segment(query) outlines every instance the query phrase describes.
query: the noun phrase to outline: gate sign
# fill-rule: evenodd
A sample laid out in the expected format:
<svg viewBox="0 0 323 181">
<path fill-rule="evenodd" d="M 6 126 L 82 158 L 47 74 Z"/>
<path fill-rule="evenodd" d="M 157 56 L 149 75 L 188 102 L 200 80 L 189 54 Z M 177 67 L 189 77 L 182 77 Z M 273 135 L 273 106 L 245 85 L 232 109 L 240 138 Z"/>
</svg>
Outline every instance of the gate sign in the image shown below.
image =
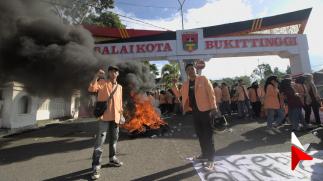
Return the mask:
<svg viewBox="0 0 323 181">
<path fill-rule="evenodd" d="M 196 32 L 186 32 L 182 34 L 182 38 L 183 50 L 190 52 L 194 52 L 193 51 L 198 49 L 198 33 Z"/>
<path fill-rule="evenodd" d="M 195 64 L 195 68 L 198 70 L 201 70 L 205 68 L 205 62 L 202 60 L 197 60 Z"/>
</svg>

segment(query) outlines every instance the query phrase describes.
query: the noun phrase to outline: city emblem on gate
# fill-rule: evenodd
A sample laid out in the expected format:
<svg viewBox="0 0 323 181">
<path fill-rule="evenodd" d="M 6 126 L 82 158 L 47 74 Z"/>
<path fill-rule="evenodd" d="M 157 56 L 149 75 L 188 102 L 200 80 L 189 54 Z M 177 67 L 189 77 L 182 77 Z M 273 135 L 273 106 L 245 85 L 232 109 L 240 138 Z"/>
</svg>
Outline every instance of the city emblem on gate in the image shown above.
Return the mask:
<svg viewBox="0 0 323 181">
<path fill-rule="evenodd" d="M 192 52 L 196 50 L 197 48 L 198 50 L 198 33 L 196 32 L 185 32 L 182 34 L 182 38 L 183 48 L 185 51 Z"/>
</svg>

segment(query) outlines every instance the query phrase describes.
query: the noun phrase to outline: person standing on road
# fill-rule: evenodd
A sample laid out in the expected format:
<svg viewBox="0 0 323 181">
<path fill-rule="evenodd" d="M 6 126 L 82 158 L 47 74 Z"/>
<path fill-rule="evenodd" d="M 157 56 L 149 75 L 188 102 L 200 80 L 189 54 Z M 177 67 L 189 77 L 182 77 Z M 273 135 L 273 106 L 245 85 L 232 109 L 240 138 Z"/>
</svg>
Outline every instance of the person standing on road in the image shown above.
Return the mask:
<svg viewBox="0 0 323 181">
<path fill-rule="evenodd" d="M 222 103 L 221 107 L 222 105 L 221 112 L 222 114 L 231 116 L 231 99 L 229 89 L 226 83 L 223 82 L 221 85 L 222 97 Z"/>
<path fill-rule="evenodd" d="M 305 119 L 308 124 L 310 121 L 311 109 L 312 109 L 314 114 L 315 120 L 316 121 L 315 124 L 319 126 L 322 126 L 319 113 L 320 105 L 321 99 L 320 101 L 320 96 L 316 87 L 313 80 L 313 75 L 311 74 L 306 74 L 305 77 L 305 82 L 309 95 L 307 98 L 308 99 L 307 102 L 308 104 L 307 108 L 305 112 Z"/>
<path fill-rule="evenodd" d="M 163 115 L 164 115 L 168 112 L 167 107 L 167 99 L 166 92 L 165 90 L 161 90 L 160 92 L 159 99 L 159 103 L 162 116 Z"/>
<path fill-rule="evenodd" d="M 244 84 L 242 79 L 239 79 L 238 82 L 238 84 L 236 88 L 237 99 L 238 113 L 240 119 L 243 118 L 245 118 L 247 116 L 251 117 L 252 115 L 251 107 L 249 99 L 247 92 L 247 89 Z"/>
<path fill-rule="evenodd" d="M 288 113 L 290 120 L 292 124 L 292 131 L 299 131 L 301 130 L 299 127 L 299 123 L 302 123 L 304 129 L 308 128 L 308 127 L 303 116 L 302 111 L 303 104 L 301 99 L 304 98 L 303 95 L 301 95 L 295 91 L 295 86 L 292 86 L 291 84 L 291 80 L 285 79 L 286 81 L 284 82 L 286 82 L 284 86 L 281 86 L 281 91 L 283 96 L 286 97 L 288 106 L 288 109 L 289 113 Z"/>
<path fill-rule="evenodd" d="M 265 93 L 264 108 L 266 109 L 267 115 L 267 126 L 272 132 L 272 127 L 274 126 L 278 126 L 283 123 L 282 122 L 284 118 L 283 101 L 278 89 L 278 81 L 277 76 L 271 76 L 267 78 L 265 85 Z"/>
<path fill-rule="evenodd" d="M 213 138 L 213 131 L 211 125 L 211 115 L 218 112 L 216 104 L 216 100 L 214 95 L 214 91 L 211 82 L 204 76 L 200 76 L 196 75 L 196 70 L 192 64 L 188 64 L 185 66 L 185 70 L 190 80 L 186 80 L 183 84 L 181 91 L 178 90 L 174 81 L 173 91 L 178 92 L 174 95 L 182 96 L 182 101 L 183 111 L 186 112 L 192 109 L 194 126 L 198 137 L 202 154 L 195 159 L 201 161 L 205 161 L 205 169 L 210 170 L 214 170 L 214 164 L 213 160 L 215 152 Z"/>
<path fill-rule="evenodd" d="M 222 106 L 222 91 L 217 82 L 214 82 L 213 85 L 213 87 L 215 95 L 217 106 L 220 110 L 221 112 L 222 114 L 223 112 L 222 108 L 221 110 Z"/>
<path fill-rule="evenodd" d="M 259 87 L 258 82 L 253 82 L 249 90 L 248 89 L 249 93 L 249 96 L 253 111 L 255 117 L 258 118 L 260 117 L 261 107 L 261 91 Z"/>
<path fill-rule="evenodd" d="M 122 86 L 117 83 L 117 78 L 119 74 L 119 69 L 113 65 L 108 68 L 108 80 L 102 79 L 98 80 L 98 77 L 102 77 L 106 74 L 103 70 L 99 70 L 95 76 L 88 89 L 89 92 L 97 92 L 98 96 L 98 101 L 105 101 L 109 100 L 107 104 L 107 109 L 99 120 L 98 123 L 98 130 L 96 136 L 96 140 L 93 153 L 92 160 L 92 167 L 93 171 L 92 175 L 92 179 L 98 179 L 100 176 L 101 161 L 103 150 L 103 145 L 105 142 L 107 135 L 109 140 L 109 164 L 118 168 L 124 164 L 116 158 L 116 148 L 119 135 L 119 129 L 118 125 L 123 110 L 122 105 Z M 110 98 L 108 97 L 113 96 Z"/>
</svg>

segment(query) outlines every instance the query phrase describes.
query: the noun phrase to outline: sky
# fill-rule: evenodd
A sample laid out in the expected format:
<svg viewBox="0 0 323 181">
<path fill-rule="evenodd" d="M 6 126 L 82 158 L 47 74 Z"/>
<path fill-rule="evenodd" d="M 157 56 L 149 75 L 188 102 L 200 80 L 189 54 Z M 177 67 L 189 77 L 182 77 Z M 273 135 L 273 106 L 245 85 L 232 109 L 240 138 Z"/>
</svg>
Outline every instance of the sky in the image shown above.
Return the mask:
<svg viewBox="0 0 323 181">
<path fill-rule="evenodd" d="M 323 0 L 186 0 L 183 6 L 184 16 L 184 25 L 185 29 L 197 28 L 201 27 L 210 26 L 270 16 L 289 12 L 307 8 L 313 8 L 304 32 L 307 36 L 309 45 L 309 51 L 311 67 L 315 71 L 323 69 L 323 48 L 321 45 L 323 39 L 322 37 L 323 27 L 321 23 L 323 15 Z M 179 4 L 177 0 L 115 0 L 115 12 L 133 18 L 174 31 L 181 29 L 181 18 L 179 8 Z M 289 64 L 289 59 L 283 59 L 277 56 L 263 56 L 255 57 L 243 57 L 221 58 L 211 59 L 207 62 L 202 74 L 205 75 L 210 79 L 220 79 L 226 77 L 232 77 L 244 75 L 250 75 L 252 71 L 258 64 L 267 63 L 273 67 L 277 67 L 284 72 Z M 159 28 L 136 22 L 125 18 L 121 18 L 122 22 L 129 28 L 140 29 L 159 29 Z M 168 61 L 158 61 L 154 62 L 159 69 Z"/>
</svg>

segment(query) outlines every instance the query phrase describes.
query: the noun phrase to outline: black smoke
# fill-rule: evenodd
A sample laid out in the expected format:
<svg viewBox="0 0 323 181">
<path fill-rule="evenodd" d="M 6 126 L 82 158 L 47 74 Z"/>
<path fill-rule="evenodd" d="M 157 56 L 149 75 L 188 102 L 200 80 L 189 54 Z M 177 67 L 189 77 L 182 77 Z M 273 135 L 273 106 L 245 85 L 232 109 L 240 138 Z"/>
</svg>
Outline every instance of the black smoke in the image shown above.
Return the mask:
<svg viewBox="0 0 323 181">
<path fill-rule="evenodd" d="M 90 33 L 81 26 L 75 26 L 64 24 L 60 18 L 51 12 L 49 4 L 39 0 L 5 0 L 0 2 L 0 82 L 3 83 L 11 81 L 16 81 L 24 84 L 27 91 L 31 94 L 41 96 L 69 96 L 75 90 L 86 90 L 89 83 L 98 69 L 102 68 L 106 70 L 109 65 L 116 65 L 120 67 L 120 83 L 124 86 L 126 91 L 130 89 L 129 85 L 135 86 L 131 88 L 139 91 L 151 88 L 154 83 L 153 77 L 150 73 L 149 68 L 143 65 L 134 62 L 122 63 L 117 63 L 108 57 L 99 55 L 93 52 L 94 45 L 94 41 Z"/>
</svg>

